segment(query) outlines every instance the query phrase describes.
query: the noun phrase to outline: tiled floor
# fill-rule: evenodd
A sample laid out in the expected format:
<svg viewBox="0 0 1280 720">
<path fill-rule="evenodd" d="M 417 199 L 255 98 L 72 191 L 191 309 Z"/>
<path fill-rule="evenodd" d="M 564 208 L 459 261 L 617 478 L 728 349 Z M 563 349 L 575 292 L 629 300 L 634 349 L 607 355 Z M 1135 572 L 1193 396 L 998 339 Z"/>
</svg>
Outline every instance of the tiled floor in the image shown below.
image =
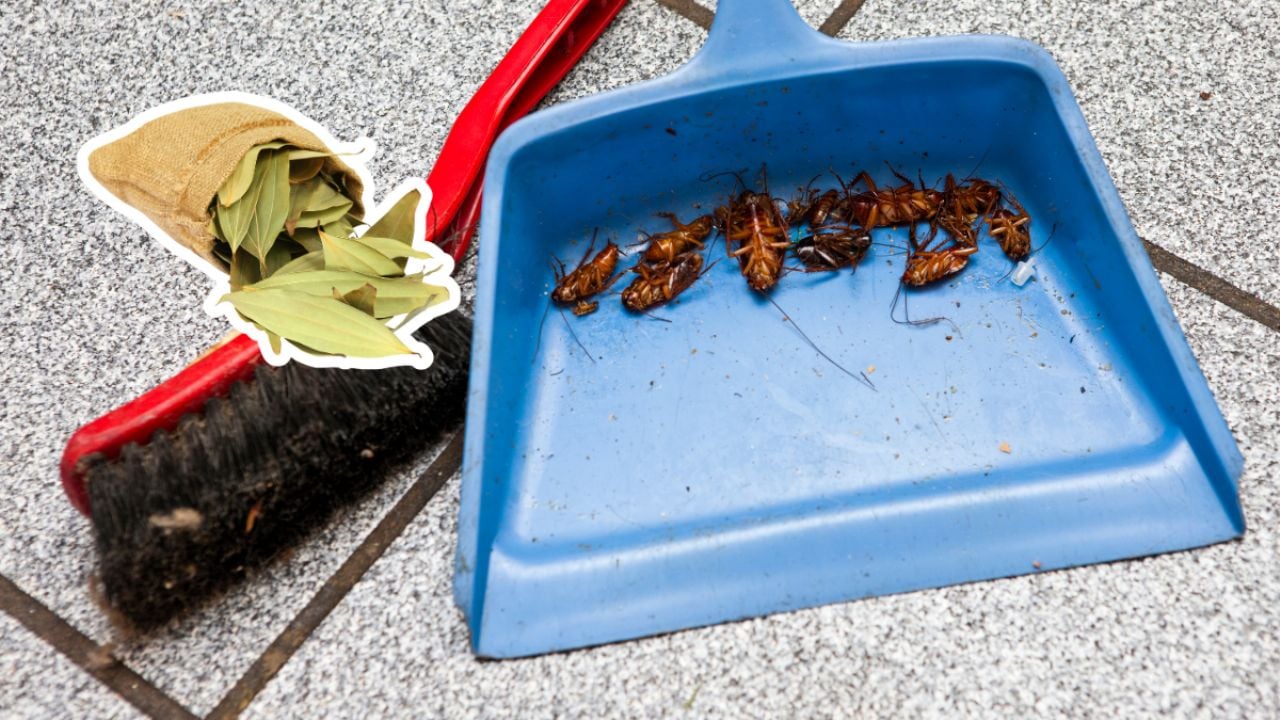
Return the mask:
<svg viewBox="0 0 1280 720">
<path fill-rule="evenodd" d="M 458 486 L 453 478 L 292 655 L 263 654 L 286 628 L 312 627 L 295 619 L 431 462 L 432 453 L 317 533 L 285 562 L 275 564 L 210 607 L 142 643 L 117 647 L 115 667 L 91 648 L 113 636 L 84 589 L 94 559 L 87 526 L 53 485 L 61 446 L 75 426 L 162 380 L 223 331 L 198 310 L 204 284 L 139 231 L 88 197 L 74 176 L 74 153 L 83 140 L 157 103 L 195 92 L 240 89 L 271 95 L 302 109 L 343 138 L 369 134 L 382 148 L 371 167 L 382 187 L 420 171 L 438 152 L 451 118 L 536 11 L 538 3 L 431 2 L 382 4 L 135 3 L 13 3 L 0 11 L 10 36 L 0 50 L 0 90 L 11 106 L 0 119 L 0 212 L 11 237 L 0 245 L 5 290 L 0 322 L 10 349 L 1 368 L 0 573 L 23 592 L 6 592 L 0 624 L 0 715 L 98 717 L 231 713 L 247 702 L 247 716 L 857 716 L 1098 716 L 1173 714 L 1237 718 L 1280 715 L 1280 537 L 1277 533 L 1280 453 L 1280 216 L 1279 25 L 1275 3 L 1015 3 L 1007 0 L 799 2 L 811 25 L 862 7 L 839 34 L 849 40 L 970 32 L 1004 32 L 1040 41 L 1063 65 L 1141 236 L 1203 269 L 1156 260 L 1173 305 L 1247 460 L 1241 491 L 1250 531 L 1243 541 L 1181 554 L 851 603 L 525 661 L 483 663 L 473 658 L 449 589 Z M 688 0 L 635 0 L 547 102 L 558 102 L 667 73 L 697 51 L 710 12 Z M 35 602 L 66 622 L 36 624 L 25 611 Z M 43 640 L 17 621 L 39 625 Z"/>
</svg>

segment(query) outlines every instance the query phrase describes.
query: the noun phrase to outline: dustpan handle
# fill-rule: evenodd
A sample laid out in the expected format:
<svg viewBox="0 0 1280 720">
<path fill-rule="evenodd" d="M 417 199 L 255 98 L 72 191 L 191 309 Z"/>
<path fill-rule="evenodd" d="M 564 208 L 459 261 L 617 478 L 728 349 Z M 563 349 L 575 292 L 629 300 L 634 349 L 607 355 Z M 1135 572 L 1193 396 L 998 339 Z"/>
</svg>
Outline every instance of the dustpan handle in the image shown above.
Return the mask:
<svg viewBox="0 0 1280 720">
<path fill-rule="evenodd" d="M 721 77 L 741 77 L 744 72 L 767 68 L 786 68 L 793 70 L 821 61 L 832 52 L 847 52 L 848 44 L 835 41 L 812 28 L 799 14 L 789 0 L 719 0 L 709 35 L 702 48 L 687 64 L 668 77 L 685 82 L 693 80 L 709 80 Z"/>
</svg>

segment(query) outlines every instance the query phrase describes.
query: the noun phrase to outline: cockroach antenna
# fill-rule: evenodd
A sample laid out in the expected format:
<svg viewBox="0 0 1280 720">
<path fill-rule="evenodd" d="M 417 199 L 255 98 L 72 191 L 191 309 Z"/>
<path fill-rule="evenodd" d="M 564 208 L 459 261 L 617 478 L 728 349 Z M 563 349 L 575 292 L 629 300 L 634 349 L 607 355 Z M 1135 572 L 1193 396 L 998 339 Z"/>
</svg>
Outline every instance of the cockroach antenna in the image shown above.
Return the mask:
<svg viewBox="0 0 1280 720">
<path fill-rule="evenodd" d="M 837 362 L 819 347 L 798 325 L 794 320 L 772 297 L 765 295 L 766 299 L 781 313 L 784 321 L 789 323 L 813 350 L 835 367 L 853 379 L 865 385 L 873 391 L 877 390 L 875 386 L 863 372 L 855 374 Z"/>
<path fill-rule="evenodd" d="M 987 148 L 979 159 L 977 163 L 961 180 L 961 182 L 967 182 L 974 179 L 976 173 L 984 163 L 991 150 L 992 145 L 988 145 Z"/>
<path fill-rule="evenodd" d="M 905 290 L 905 283 L 900 281 L 892 302 L 890 316 L 892 321 L 898 324 L 919 327 L 925 327 L 934 325 L 940 322 L 946 322 L 958 337 L 963 337 L 962 333 L 957 325 L 948 316 L 937 316 L 920 320 L 913 320 L 909 318 L 908 294 Z M 899 320 L 896 316 L 896 307 L 901 297 L 904 310 L 903 320 Z"/>
<path fill-rule="evenodd" d="M 729 175 L 734 176 L 742 187 L 746 187 L 743 175 L 749 168 L 744 167 L 736 170 L 710 171 L 702 174 L 697 178 L 701 182 L 709 182 L 724 176 Z"/>
<path fill-rule="evenodd" d="M 571 336 L 580 349 L 584 352 L 590 361 L 594 364 L 597 362 L 590 352 L 580 340 L 564 312 L 562 307 L 559 311 L 567 329 L 569 330 Z"/>
</svg>

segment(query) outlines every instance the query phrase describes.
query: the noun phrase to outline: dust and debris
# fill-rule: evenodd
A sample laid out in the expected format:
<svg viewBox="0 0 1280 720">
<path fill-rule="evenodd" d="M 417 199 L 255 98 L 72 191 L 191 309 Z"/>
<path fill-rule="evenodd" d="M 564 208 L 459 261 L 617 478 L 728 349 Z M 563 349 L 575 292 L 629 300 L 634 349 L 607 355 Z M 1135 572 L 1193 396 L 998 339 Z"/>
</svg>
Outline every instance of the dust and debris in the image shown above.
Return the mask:
<svg viewBox="0 0 1280 720">
<path fill-rule="evenodd" d="M 262 515 L 263 499 L 259 499 L 249 510 L 246 517 L 244 533 L 247 535 L 252 532 L 258 519 Z"/>
<path fill-rule="evenodd" d="M 1040 561 L 1037 560 L 1032 562 L 1032 567 L 1037 570 L 1041 569 L 1042 565 Z"/>
<path fill-rule="evenodd" d="M 684 710 L 688 710 L 692 709 L 694 703 L 703 684 L 699 683 L 693 690 L 690 696 L 682 703 L 682 707 Z"/>
<path fill-rule="evenodd" d="M 998 450 L 1006 454 L 1012 454 L 1012 449 L 1010 444 L 1006 441 L 1000 443 Z"/>
<path fill-rule="evenodd" d="M 875 365 L 869 365 L 865 371 L 867 375 L 870 375 L 875 373 L 876 367 Z"/>
<path fill-rule="evenodd" d="M 367 447 L 360 451 L 360 458 L 368 460 L 374 458 L 375 454 L 374 449 Z"/>
<path fill-rule="evenodd" d="M 105 670 L 119 663 L 119 659 L 114 656 L 114 652 L 116 648 L 116 642 L 108 642 L 108 643 L 95 647 L 86 654 L 85 659 L 85 668 L 92 672 Z"/>
<path fill-rule="evenodd" d="M 167 534 L 177 530 L 184 530 L 188 531 L 197 529 L 203 524 L 203 515 L 196 509 L 189 507 L 179 507 L 167 513 L 159 513 L 149 516 L 149 525 L 163 531 Z"/>
<path fill-rule="evenodd" d="M 1207 101 L 1211 99 L 1212 93 L 1207 91 L 1203 91 L 1198 94 L 1201 101 Z"/>
</svg>

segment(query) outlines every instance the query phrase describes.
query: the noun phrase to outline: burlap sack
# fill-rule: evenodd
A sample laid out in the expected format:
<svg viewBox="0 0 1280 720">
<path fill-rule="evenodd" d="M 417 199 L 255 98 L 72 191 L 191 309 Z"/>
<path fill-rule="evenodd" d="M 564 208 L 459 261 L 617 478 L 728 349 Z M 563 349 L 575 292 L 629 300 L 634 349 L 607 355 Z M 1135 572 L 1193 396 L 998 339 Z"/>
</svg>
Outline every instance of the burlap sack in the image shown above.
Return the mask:
<svg viewBox="0 0 1280 720">
<path fill-rule="evenodd" d="M 89 158 L 89 171 L 107 190 L 147 216 L 175 240 L 217 266 L 226 267 L 212 252 L 215 239 L 208 231 L 209 206 L 221 184 L 232 174 L 238 162 L 252 147 L 266 142 L 283 141 L 300 148 L 324 151 L 330 150 L 313 134 L 282 115 L 245 103 L 222 103 L 184 109 L 152 120 L 127 136 L 94 151 Z M 359 218 L 364 214 L 361 203 L 362 185 L 357 174 L 336 158 L 327 158 L 324 170 L 336 176 L 345 176 L 347 193 L 355 204 L 351 212 Z"/>
</svg>

